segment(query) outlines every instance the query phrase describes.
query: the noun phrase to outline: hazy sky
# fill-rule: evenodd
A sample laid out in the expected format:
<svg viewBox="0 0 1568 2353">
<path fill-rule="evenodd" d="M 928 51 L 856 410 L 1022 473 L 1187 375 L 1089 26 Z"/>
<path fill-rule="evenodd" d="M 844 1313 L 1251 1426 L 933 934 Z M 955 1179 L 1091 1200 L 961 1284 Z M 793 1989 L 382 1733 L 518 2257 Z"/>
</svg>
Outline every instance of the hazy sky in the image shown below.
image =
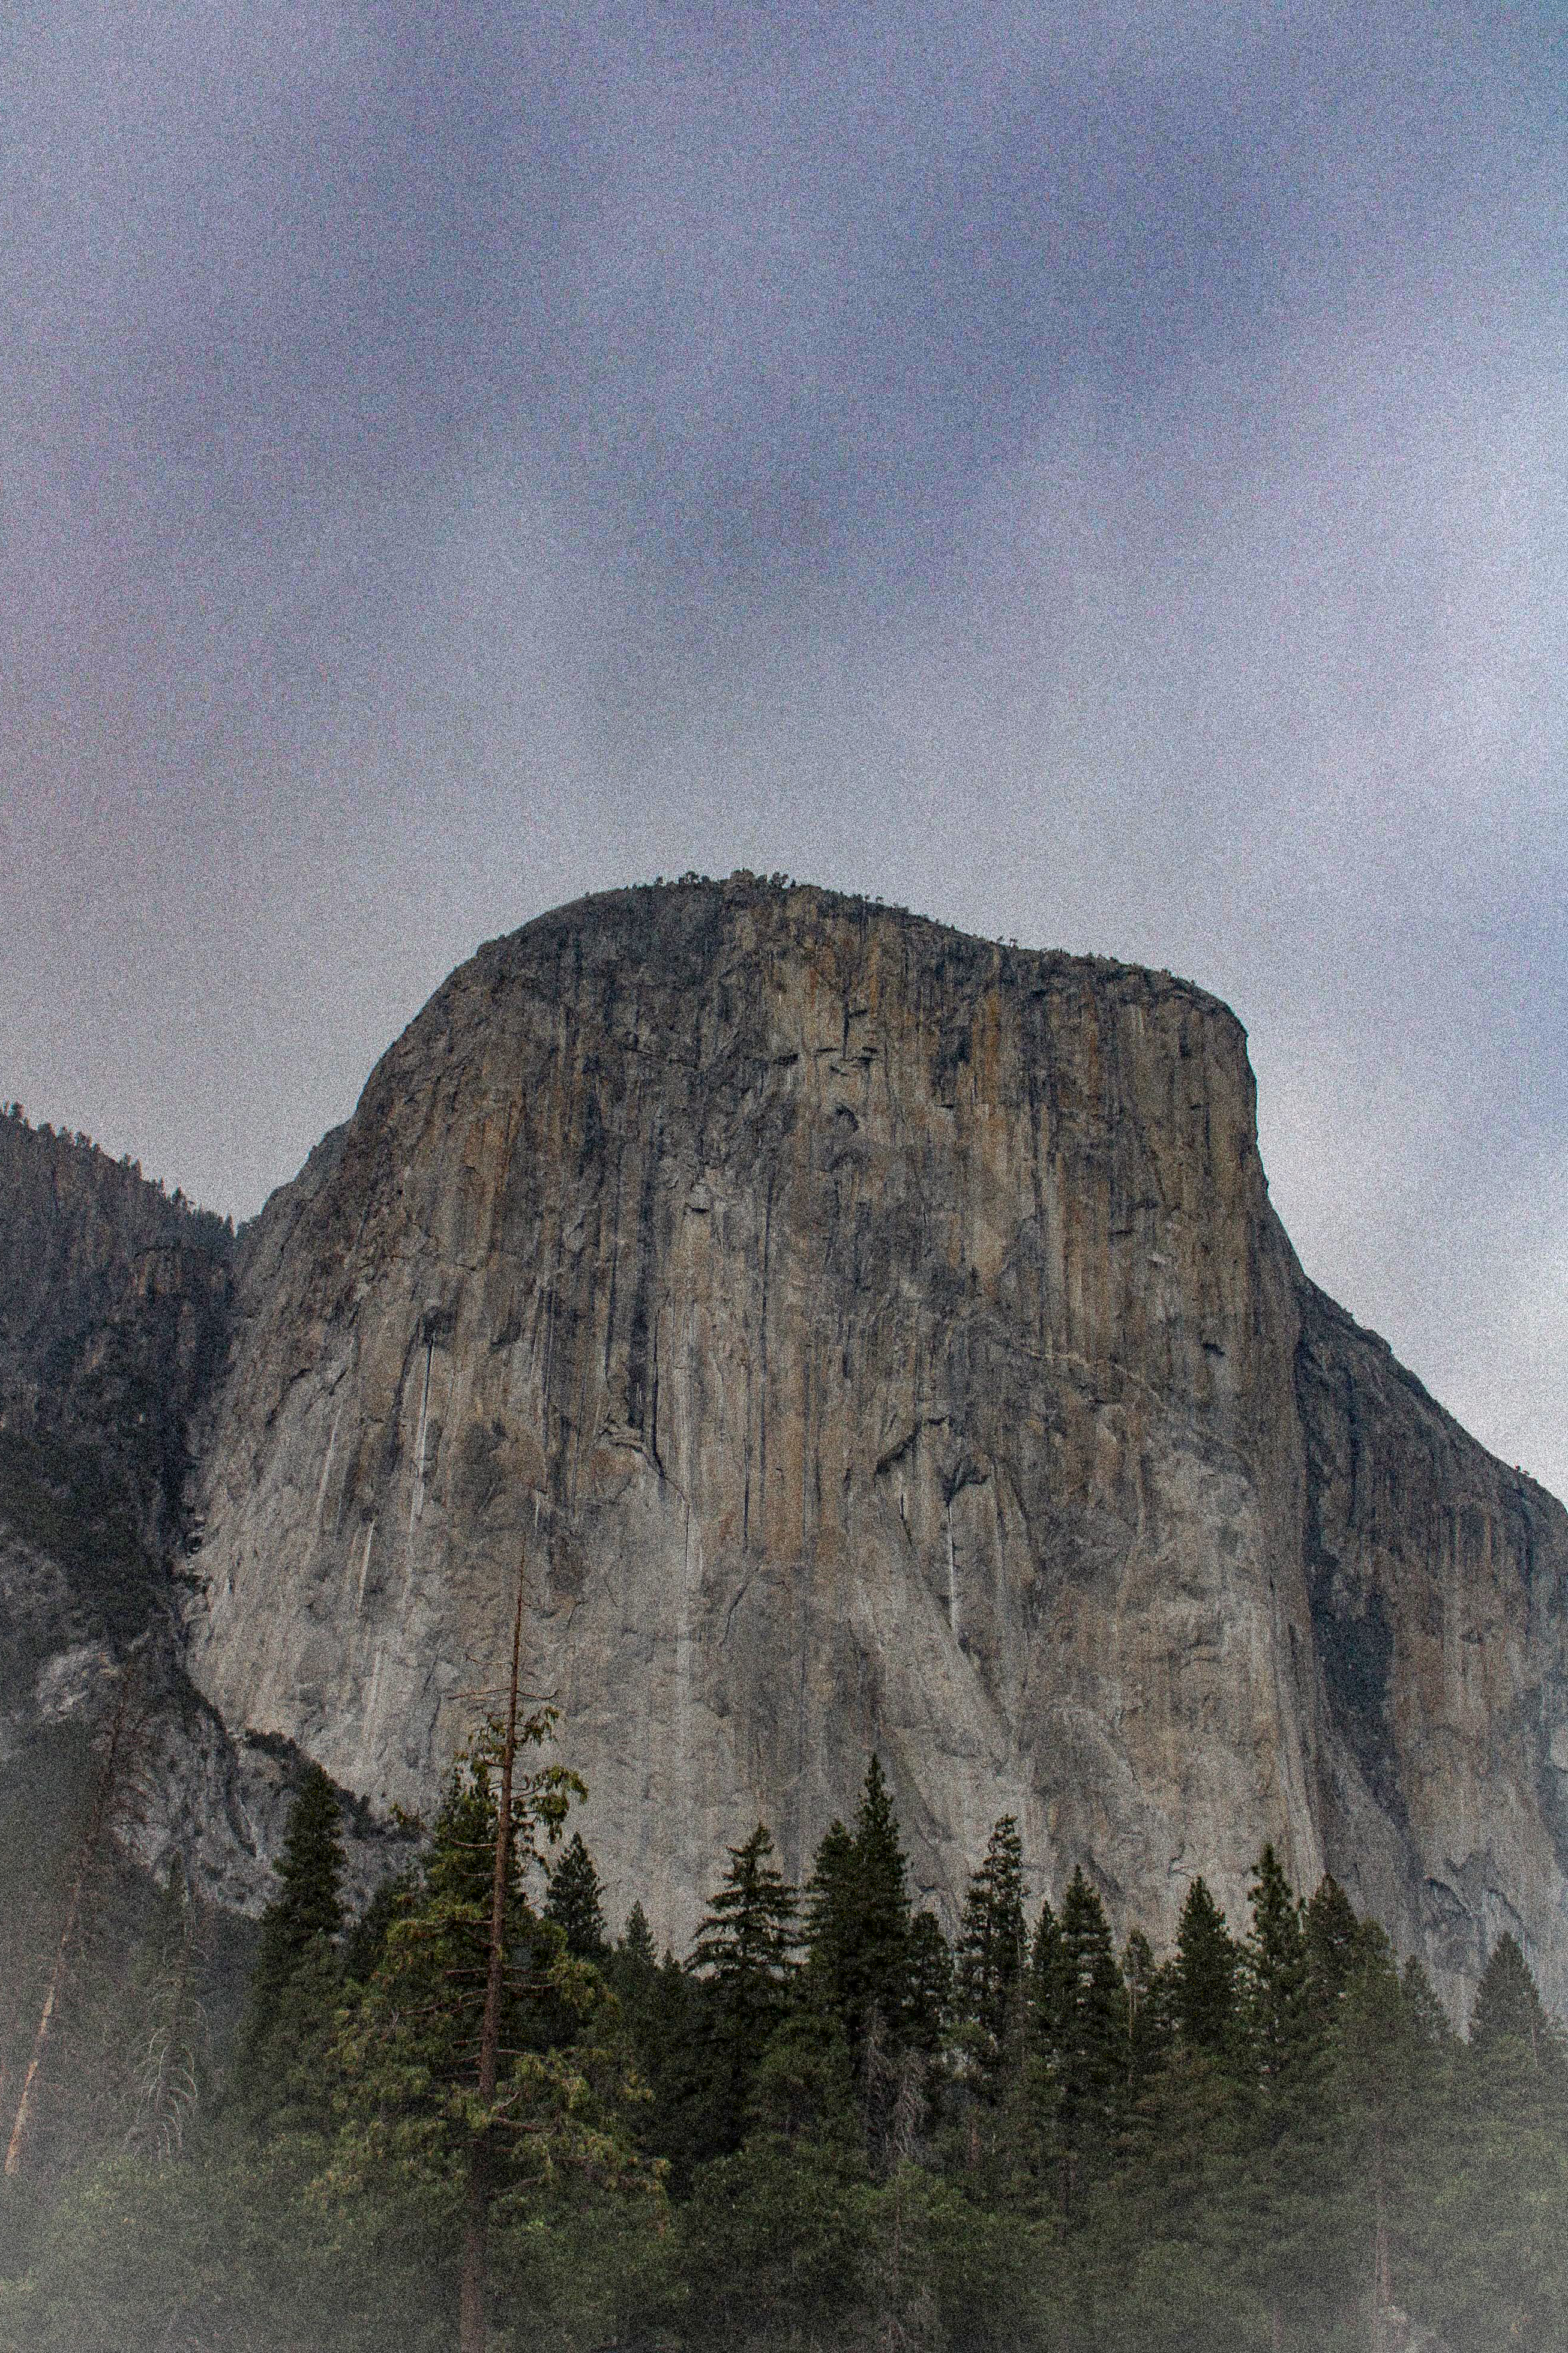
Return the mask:
<svg viewBox="0 0 1568 2353">
<path fill-rule="evenodd" d="M 0 1092 L 242 1215 L 350 1108 L 375 1055 L 475 944 L 588 888 L 740 864 L 884 896 L 979 932 L 1172 966 L 1226 997 L 1249 1028 L 1272 1191 L 1306 1265 L 1490 1444 L 1568 1494 L 1568 814 L 1564 708 L 1568 47 L 1561 7 L 1345 6 L 500 7 L 16 0 L 0 40 Z"/>
</svg>

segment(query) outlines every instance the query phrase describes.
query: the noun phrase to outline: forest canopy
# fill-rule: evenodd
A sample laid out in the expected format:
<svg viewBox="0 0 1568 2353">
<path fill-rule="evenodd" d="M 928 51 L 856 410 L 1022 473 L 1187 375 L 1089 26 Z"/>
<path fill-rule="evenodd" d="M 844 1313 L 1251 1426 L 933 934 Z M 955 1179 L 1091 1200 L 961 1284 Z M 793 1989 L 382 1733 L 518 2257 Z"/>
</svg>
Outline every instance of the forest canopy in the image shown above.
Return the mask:
<svg viewBox="0 0 1568 2353">
<path fill-rule="evenodd" d="M 319 1770 L 300 1779 L 271 1901 L 226 2022 L 213 1922 L 179 1870 L 132 1920 L 99 1867 L 79 1870 L 79 1926 L 8 1957 L 18 1999 L 5 2055 L 5 2128 L 16 2145 L 0 2206 L 0 2346 L 6 2353 L 242 2348 L 249 2353 L 434 2353 L 434 2348 L 895 2348 L 929 2353 L 1176 2353 L 1176 2348 L 1557 2348 L 1568 2341 L 1568 2058 L 1516 1941 L 1499 1940 L 1461 2040 L 1422 1975 L 1330 1880 L 1303 1894 L 1265 1847 L 1244 1922 L 1228 1922 L 1201 1876 L 1189 1884 L 1174 1947 L 1162 1955 L 1134 1928 L 1117 1948 L 1100 1892 L 1083 1870 L 1049 1892 L 1030 1883 L 1016 1821 L 1000 1819 L 973 1869 L 954 1938 L 914 1899 L 889 1783 L 873 1756 L 853 1820 L 828 1827 L 804 1887 L 786 1881 L 764 1823 L 714 1861 L 710 1905 L 689 1954 L 658 1953 L 640 1903 L 612 1934 L 592 1853 L 569 1824 L 576 1777 L 537 1758 L 551 1725 L 489 1726 L 455 1767 L 416 1866 L 348 1908 L 339 1799 Z M 480 2304 L 467 2303 L 477 2246 L 486 2271 Z M 18 2141 L 18 2095 L 30 2066 L 34 2089 Z"/>
</svg>

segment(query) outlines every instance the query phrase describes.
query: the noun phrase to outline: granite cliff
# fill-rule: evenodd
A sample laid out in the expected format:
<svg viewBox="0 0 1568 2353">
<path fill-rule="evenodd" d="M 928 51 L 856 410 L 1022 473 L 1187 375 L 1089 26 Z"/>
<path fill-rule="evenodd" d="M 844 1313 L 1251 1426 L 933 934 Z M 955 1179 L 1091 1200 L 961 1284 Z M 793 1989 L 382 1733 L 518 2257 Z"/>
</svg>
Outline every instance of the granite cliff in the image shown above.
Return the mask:
<svg viewBox="0 0 1568 2353">
<path fill-rule="evenodd" d="M 31 1126 L 16 1105 L 0 1117 L 0 1975 L 10 1963 L 12 1932 L 26 1941 L 33 1906 L 44 1905 L 95 1775 L 89 1738 L 122 1674 L 134 1677 L 135 1790 L 119 1822 L 128 1857 L 161 1873 L 177 1851 L 209 1894 L 238 1911 L 264 1902 L 299 1761 L 289 1741 L 237 1722 L 232 1734 L 184 1673 L 181 1577 L 186 1530 L 184 1489 L 193 1458 L 192 1417 L 222 1370 L 233 1312 L 233 1228 L 97 1148 L 89 1138 Z M 351 1820 L 360 1881 L 383 1865 L 369 1820 Z"/>
<path fill-rule="evenodd" d="M 1202 1869 L 1239 1922 L 1250 1859 L 1272 1836 L 1299 1884 L 1331 1868 L 1457 1998 L 1501 1927 L 1521 1935 L 1551 2000 L 1568 2005 L 1568 1517 L 1545 1493 L 1493 1461 L 1303 1274 L 1267 1198 L 1243 1030 L 1223 1005 L 1167 975 L 986 944 L 868 903 L 738 878 L 589 899 L 487 946 L 450 978 L 374 1071 L 357 1109 L 238 1240 L 228 1358 L 201 1402 L 191 1497 L 187 1668 L 230 1732 L 294 1743 L 377 1809 L 426 1805 L 500 1664 L 519 1554 L 527 1543 L 528 1682 L 562 1708 L 563 1750 L 591 1785 L 586 1830 L 616 1908 L 637 1892 L 677 1941 L 689 1930 L 721 1850 L 764 1815 L 796 1873 L 878 1747 L 893 1780 L 918 1882 L 951 1905 L 996 1814 L 1016 1814 L 1037 1888 L 1086 1865 L 1118 1914 L 1168 1937 L 1190 1875 Z"/>
</svg>

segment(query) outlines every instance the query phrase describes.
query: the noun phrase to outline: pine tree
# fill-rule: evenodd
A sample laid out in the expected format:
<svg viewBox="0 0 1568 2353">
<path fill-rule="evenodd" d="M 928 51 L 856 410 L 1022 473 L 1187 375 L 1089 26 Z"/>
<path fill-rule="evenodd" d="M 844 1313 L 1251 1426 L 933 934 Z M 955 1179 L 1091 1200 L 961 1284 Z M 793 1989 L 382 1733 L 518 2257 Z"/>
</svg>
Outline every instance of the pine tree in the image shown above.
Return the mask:
<svg viewBox="0 0 1568 2353">
<path fill-rule="evenodd" d="M 911 1918 L 910 1936 L 910 2039 L 912 2048 L 928 2060 L 935 2060 L 945 2040 L 952 2001 L 954 1976 L 952 1955 L 935 1915 L 923 1910 Z"/>
<path fill-rule="evenodd" d="M 641 1904 L 634 1902 L 624 1929 L 603 1965 L 605 1977 L 618 1997 L 629 2020 L 635 2020 L 647 2007 L 658 1977 L 658 1956 L 651 1930 Z"/>
<path fill-rule="evenodd" d="M 805 1889 L 804 1917 L 805 1964 L 811 1998 L 841 2018 L 848 2010 L 847 1959 L 853 1938 L 854 1839 L 842 1820 L 835 1817 L 819 1843 Z"/>
<path fill-rule="evenodd" d="M 1307 1953 L 1301 1907 L 1270 1843 L 1263 1849 L 1249 1894 L 1253 1922 L 1241 1955 L 1241 2056 L 1252 2105 L 1247 2160 L 1247 2190 L 1252 2211 L 1247 2233 L 1247 2257 L 1269 2311 L 1272 2341 L 1283 2343 L 1283 2312 L 1307 2294 L 1309 2281 L 1321 2272 L 1319 2244 L 1323 2228 L 1318 2204 L 1330 2162 L 1324 2137 L 1327 2121 L 1315 2076 L 1322 2045 L 1314 2032 L 1308 1998 Z"/>
<path fill-rule="evenodd" d="M 773 1840 L 761 1822 L 742 1845 L 728 1850 L 730 1862 L 724 1883 L 712 1896 L 694 1947 L 689 1968 L 708 1989 L 715 2044 L 721 2055 L 723 2089 L 721 2128 L 726 2147 L 737 2146 L 742 2133 L 752 2082 L 767 2041 L 782 2019 L 795 1967 L 796 1894 L 773 1862 Z"/>
<path fill-rule="evenodd" d="M 506 1754 L 547 1738 L 553 1718 L 546 1710 L 520 1726 L 485 1725 L 454 1771 L 437 1814 L 417 1891 L 389 1926 L 380 1959 L 362 1994 L 344 2008 L 329 2057 L 340 2122 L 325 2189 L 349 2200 L 408 2195 L 437 2225 L 447 2265 L 462 2248 L 461 2275 L 451 2277 L 464 2348 L 482 2346 L 491 2213 L 515 2220 L 572 2171 L 610 2188 L 647 2186 L 622 2110 L 626 2074 L 612 2032 L 613 2010 L 598 1971 L 569 1955 L 562 1928 L 533 1907 L 530 1883 L 542 1877 L 542 1850 L 581 1783 L 557 1765 L 518 1773 Z"/>
<path fill-rule="evenodd" d="M 1003 1816 L 993 1829 L 984 1860 L 972 1876 L 963 1912 L 958 1946 L 955 2001 L 981 2086 L 993 2085 L 1009 2032 L 1023 2001 L 1026 1948 L 1022 1850 L 1015 1817 Z"/>
<path fill-rule="evenodd" d="M 1041 2049 L 1053 2052 L 1055 2046 L 1061 1974 L 1061 1938 L 1059 1926 L 1047 1898 L 1044 1900 L 1030 1947 L 1029 1975 L 1029 2009 L 1032 2034 Z"/>
<path fill-rule="evenodd" d="M 1468 2033 L 1469 2049 L 1484 2060 L 1496 2053 L 1506 2042 L 1513 2042 L 1529 2053 L 1531 2067 L 1551 2069 L 1561 2053 L 1557 2035 L 1547 2017 L 1532 1975 L 1515 1937 L 1505 1932 L 1495 1945 L 1478 1987 Z"/>
<path fill-rule="evenodd" d="M 733 2145 L 737 2087 L 732 2078 L 731 2053 L 721 2032 L 713 1987 L 690 1974 L 668 1949 L 634 2000 L 622 1993 L 637 2074 L 650 2096 L 633 2121 L 640 2147 L 668 2164 L 672 2194 L 685 2198 L 699 2168 Z"/>
<path fill-rule="evenodd" d="M 852 1942 L 847 1976 L 851 2047 L 869 2031 L 874 2018 L 890 2045 L 900 2048 L 908 2038 L 910 1995 L 910 1945 L 911 1913 L 905 1859 L 889 1788 L 878 1756 L 871 1756 L 855 1822 Z"/>
<path fill-rule="evenodd" d="M 543 1915 L 562 1927 L 569 1952 L 576 1958 L 601 1966 L 608 1957 L 609 1949 L 596 1868 L 579 1833 L 574 1832 L 551 1873 Z"/>
<path fill-rule="evenodd" d="M 1366 2280 L 1372 2346 L 1384 2347 L 1392 2306 L 1416 2301 L 1408 2292 L 1435 2189 L 1435 2158 L 1440 2133 L 1441 2057 L 1430 2008 L 1430 1989 L 1418 1971 L 1402 1979 L 1383 1930 L 1356 1923 L 1356 1966 L 1338 1994 L 1333 2018 L 1331 2086 L 1336 2115 L 1337 2160 L 1352 2199 L 1347 2221 L 1360 2252 L 1352 2272 Z"/>
<path fill-rule="evenodd" d="M 1468 2044 L 1458 2053 L 1451 2158 L 1437 2202 L 1437 2262 L 1445 2300 L 1443 2330 L 1460 2348 L 1511 2344 L 1552 2348 L 1568 2342 L 1568 2130 L 1563 2115 L 1562 2052 L 1558 2031 L 1547 2018 L 1531 1974 L 1515 1938 L 1504 1934 L 1489 1957 L 1475 1999 Z"/>
<path fill-rule="evenodd" d="M 1157 1964 L 1147 1936 L 1136 1927 L 1130 1932 L 1121 1959 L 1127 2017 L 1127 2090 L 1129 2102 L 1135 2102 L 1169 2056 L 1173 2033 L 1172 1974 L 1168 1964 Z"/>
<path fill-rule="evenodd" d="M 289 2109 L 300 2123 L 325 2100 L 321 2063 L 343 1978 L 337 1945 L 344 1923 L 341 1890 L 344 1868 L 341 1804 L 332 1784 L 319 1766 L 308 1766 L 292 1802 L 277 1873 L 279 1890 L 262 1915 L 256 1962 L 250 1980 L 236 2071 L 236 2089 L 253 2119 L 276 2121 Z"/>
<path fill-rule="evenodd" d="M 884 1774 L 875 1755 L 869 1762 L 853 1834 L 840 1821 L 832 1822 L 819 1847 L 806 1894 L 807 1989 L 837 2020 L 858 2078 L 864 2079 L 864 2051 L 873 2039 L 885 2063 L 894 2065 L 911 2037 L 910 1912 L 905 1860 Z"/>
<path fill-rule="evenodd" d="M 1249 1893 L 1253 1925 L 1242 1956 L 1244 2026 L 1250 2074 L 1266 2099 L 1280 2106 L 1295 2085 L 1310 2055 L 1312 2041 L 1307 1995 L 1307 1951 L 1300 1908 L 1271 1843 L 1263 1848 Z"/>
<path fill-rule="evenodd" d="M 1230 2043 L 1237 2009 L 1237 1948 L 1227 1932 L 1225 1913 L 1216 1905 L 1202 1876 L 1192 1882 L 1183 1908 L 1172 1970 L 1174 2024 L 1187 2048 L 1219 2055 Z"/>
<path fill-rule="evenodd" d="M 657 1949 L 650 1927 L 640 1902 L 634 1902 L 617 1947 L 618 1952 L 633 1973 L 639 1975 L 658 1968 Z"/>
<path fill-rule="evenodd" d="M 1066 2216 L 1074 2211 L 1087 2176 L 1109 2165 L 1126 2079 L 1128 2051 L 1126 1994 L 1100 1897 L 1078 1866 L 1063 1902 L 1057 1954 L 1053 2064 L 1056 2084 L 1054 2127 L 1060 2211 Z"/>
<path fill-rule="evenodd" d="M 1307 1978 L 1307 2000 L 1316 2031 L 1326 2032 L 1351 1981 L 1362 1963 L 1365 1948 L 1365 1934 L 1342 1885 L 1326 1873 L 1307 1906 L 1303 1920 Z"/>
<path fill-rule="evenodd" d="M 342 1941 L 343 1977 L 347 1982 L 363 1986 L 369 1980 L 380 1960 L 391 1926 L 414 1899 L 417 1884 L 417 1873 L 411 1867 L 390 1875 L 378 1883 L 361 1913 L 345 1933 Z"/>
</svg>

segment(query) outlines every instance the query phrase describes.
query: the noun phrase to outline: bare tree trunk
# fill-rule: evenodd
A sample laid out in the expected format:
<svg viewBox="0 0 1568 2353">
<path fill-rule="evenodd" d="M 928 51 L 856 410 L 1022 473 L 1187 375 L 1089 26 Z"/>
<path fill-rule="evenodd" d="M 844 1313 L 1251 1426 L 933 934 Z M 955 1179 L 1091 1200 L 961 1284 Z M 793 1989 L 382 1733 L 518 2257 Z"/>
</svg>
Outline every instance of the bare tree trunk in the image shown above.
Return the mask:
<svg viewBox="0 0 1568 2353">
<path fill-rule="evenodd" d="M 6 2179 L 18 2176 L 46 2055 L 55 2024 L 89 1874 L 113 1813 L 119 1787 L 130 1709 L 130 1673 L 123 1674 L 110 1732 L 109 1745 L 87 1822 L 78 1846 L 75 1869 L 64 1920 L 5 2154 L 3 2172 Z"/>
<path fill-rule="evenodd" d="M 493 2102 L 498 2084 L 501 2000 L 505 1962 L 507 1899 L 509 1892 L 512 1799 L 523 1598 L 524 1553 L 519 1572 L 496 1838 L 486 1991 L 479 2046 L 478 2084 L 479 2101 L 487 2106 Z M 490 2135 L 488 2129 L 476 2137 L 471 2149 L 467 2190 L 459 2320 L 460 2353 L 484 2353 L 486 2334 L 488 2208 L 489 2194 Z"/>
</svg>

